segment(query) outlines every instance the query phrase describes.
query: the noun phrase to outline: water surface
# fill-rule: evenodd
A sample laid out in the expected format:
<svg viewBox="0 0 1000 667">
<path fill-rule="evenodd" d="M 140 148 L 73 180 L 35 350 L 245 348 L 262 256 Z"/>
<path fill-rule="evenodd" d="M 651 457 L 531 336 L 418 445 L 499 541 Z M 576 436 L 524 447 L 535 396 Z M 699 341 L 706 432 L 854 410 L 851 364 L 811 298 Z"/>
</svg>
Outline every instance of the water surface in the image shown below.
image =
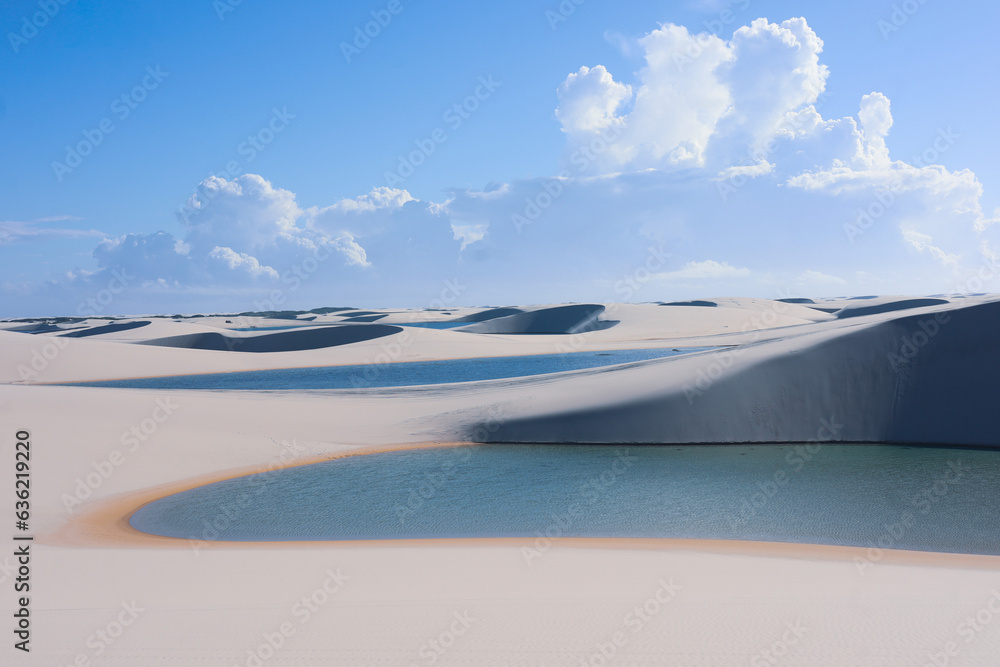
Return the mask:
<svg viewBox="0 0 1000 667">
<path fill-rule="evenodd" d="M 402 451 L 352 457 L 220 482 L 155 501 L 136 512 L 131 521 L 138 530 L 172 537 L 252 541 L 547 536 L 735 539 L 861 546 L 1000 555 L 1000 451 L 880 445 L 804 445 L 703 446 L 485 445 Z"/>
<path fill-rule="evenodd" d="M 79 386 L 158 389 L 293 390 L 389 387 L 440 384 L 519 377 L 606 366 L 669 357 L 713 348 L 662 348 L 657 349 L 627 350 L 445 360 L 301 368 L 127 379 L 74 383 Z"/>
</svg>

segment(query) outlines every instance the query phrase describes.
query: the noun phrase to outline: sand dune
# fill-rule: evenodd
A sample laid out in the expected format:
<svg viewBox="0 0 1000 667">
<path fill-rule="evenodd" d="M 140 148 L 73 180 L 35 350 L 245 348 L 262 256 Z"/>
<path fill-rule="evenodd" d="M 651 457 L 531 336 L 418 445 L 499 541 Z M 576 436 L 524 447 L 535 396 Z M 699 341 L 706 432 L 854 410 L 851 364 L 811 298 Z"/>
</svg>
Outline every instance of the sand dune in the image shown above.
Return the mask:
<svg viewBox="0 0 1000 667">
<path fill-rule="evenodd" d="M 308 328 L 240 336 L 213 332 L 189 334 L 141 341 L 137 344 L 204 350 L 226 351 L 260 353 L 309 350 L 344 345 L 379 338 L 401 332 L 401 327 L 382 325 L 367 325 L 363 326 L 346 325 L 332 327 Z"/>
<path fill-rule="evenodd" d="M 62 337 L 80 338 L 121 332 L 148 326 L 151 322 L 147 320 L 141 320 L 137 321 L 133 321 L 110 324 L 72 331 L 68 333 L 61 334 Z"/>
<path fill-rule="evenodd" d="M 891 301 L 869 305 L 847 306 L 834 313 L 840 319 L 904 310 L 929 306 L 941 305 L 951 303 L 947 300 L 938 298 L 924 298 L 922 299 L 906 299 L 895 301 Z"/>
<path fill-rule="evenodd" d="M 66 326 L 44 322 L 30 324 L 7 326 L 0 327 L 3 330 L 13 332 L 35 334 L 49 333 L 67 331 L 76 328 L 83 328 L 81 327 L 72 325 Z"/>
<path fill-rule="evenodd" d="M 480 322 L 525 312 L 521 309 L 512 307 L 500 307 L 481 311 L 459 318 L 458 321 L 469 322 Z"/>
<path fill-rule="evenodd" d="M 362 315 L 343 318 L 341 321 L 347 323 L 369 323 L 377 321 L 388 316 L 385 314 L 373 314 L 371 315 Z"/>
<path fill-rule="evenodd" d="M 376 315 L 381 314 L 375 311 L 367 310 L 343 310 L 332 313 L 335 316 L 346 318 L 351 317 L 366 316 L 372 315 Z"/>
<path fill-rule="evenodd" d="M 707 307 L 718 307 L 718 304 L 712 301 L 702 300 L 694 300 L 690 301 L 661 302 L 659 305 L 664 306 L 684 306 Z"/>
<path fill-rule="evenodd" d="M 737 348 L 649 362 L 633 368 L 576 378 L 561 387 L 554 387 L 526 414 L 513 416 L 489 434 L 488 442 L 682 443 L 687 442 L 800 442 L 826 435 L 827 439 L 854 442 L 902 442 L 1000 446 L 1000 415 L 993 406 L 1000 391 L 1000 350 L 995 343 L 1000 303 L 994 302 L 961 307 L 937 308 L 921 314 L 892 317 L 866 325 L 832 328 Z M 486 431 L 476 423 L 468 433 Z"/>
<path fill-rule="evenodd" d="M 576 304 L 546 308 L 497 317 L 461 328 L 464 332 L 498 334 L 573 334 L 609 328 L 618 322 L 598 319 L 605 310 L 605 306 L 594 304 Z"/>
</svg>

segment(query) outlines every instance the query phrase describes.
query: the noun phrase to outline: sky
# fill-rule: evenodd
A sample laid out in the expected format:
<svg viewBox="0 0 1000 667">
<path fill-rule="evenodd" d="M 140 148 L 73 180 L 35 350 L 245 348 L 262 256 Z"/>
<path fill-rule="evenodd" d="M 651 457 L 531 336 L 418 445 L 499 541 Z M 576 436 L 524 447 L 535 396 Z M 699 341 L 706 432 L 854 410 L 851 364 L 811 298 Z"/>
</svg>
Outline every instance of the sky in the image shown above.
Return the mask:
<svg viewBox="0 0 1000 667">
<path fill-rule="evenodd" d="M 353 3 L 301 2 L 282 7 L 252 0 L 102 3 L 79 0 L 9 0 L 0 14 L 0 317 L 232 312 L 337 306 L 414 308 L 751 296 L 766 298 L 1000 291 L 996 221 L 1000 218 L 996 73 L 1000 68 L 1000 46 L 991 32 L 1000 16 L 996 3 L 924 0 L 817 3 L 747 0 L 612 3 L 601 0 L 515 0 L 505 3 L 368 0 Z"/>
</svg>

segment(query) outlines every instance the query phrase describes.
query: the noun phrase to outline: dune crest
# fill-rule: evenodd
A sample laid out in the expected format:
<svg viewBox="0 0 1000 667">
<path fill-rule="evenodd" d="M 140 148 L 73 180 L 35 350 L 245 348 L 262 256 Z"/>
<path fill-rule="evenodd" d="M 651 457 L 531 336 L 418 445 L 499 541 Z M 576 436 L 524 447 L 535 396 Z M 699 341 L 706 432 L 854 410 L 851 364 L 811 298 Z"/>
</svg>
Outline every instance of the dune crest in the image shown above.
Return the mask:
<svg viewBox="0 0 1000 667">
<path fill-rule="evenodd" d="M 497 317 L 461 328 L 463 332 L 493 334 L 573 334 L 605 329 L 614 326 L 618 322 L 598 320 L 600 316 L 605 310 L 605 306 L 596 304 L 574 304 L 563 306 L 558 306 Z"/>
</svg>

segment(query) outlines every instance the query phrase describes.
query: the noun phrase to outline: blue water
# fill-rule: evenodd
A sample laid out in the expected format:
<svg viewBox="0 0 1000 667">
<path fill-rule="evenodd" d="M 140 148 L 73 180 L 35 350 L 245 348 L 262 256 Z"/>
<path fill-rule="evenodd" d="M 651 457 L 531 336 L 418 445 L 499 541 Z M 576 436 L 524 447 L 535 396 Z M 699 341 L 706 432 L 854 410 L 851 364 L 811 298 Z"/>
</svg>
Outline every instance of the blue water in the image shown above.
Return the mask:
<svg viewBox="0 0 1000 667">
<path fill-rule="evenodd" d="M 419 327 L 423 328 L 440 329 L 449 329 L 473 324 L 473 322 L 467 322 L 447 321 L 445 322 L 422 322 L 400 323 L 401 326 Z"/>
<path fill-rule="evenodd" d="M 294 329 L 306 326 L 316 326 L 306 323 L 298 325 L 272 326 L 266 327 L 253 327 L 231 328 L 227 329 L 230 331 L 251 332 L 260 331 L 273 331 Z"/>
<path fill-rule="evenodd" d="M 777 541 L 1000 555 L 1000 451 L 876 445 L 814 445 L 682 446 L 485 445 L 403 451 L 352 457 L 229 480 L 186 491 L 148 504 L 133 515 L 131 525 L 144 532 L 183 538 L 262 541 L 541 536 L 616 537 L 659 537 Z"/>
<path fill-rule="evenodd" d="M 99 381 L 74 384 L 83 386 L 158 389 L 188 389 L 291 390 L 389 387 L 440 384 L 527 376 L 604 366 L 673 356 L 713 348 L 657 349 L 590 352 L 432 361 L 301 368 Z"/>
</svg>

